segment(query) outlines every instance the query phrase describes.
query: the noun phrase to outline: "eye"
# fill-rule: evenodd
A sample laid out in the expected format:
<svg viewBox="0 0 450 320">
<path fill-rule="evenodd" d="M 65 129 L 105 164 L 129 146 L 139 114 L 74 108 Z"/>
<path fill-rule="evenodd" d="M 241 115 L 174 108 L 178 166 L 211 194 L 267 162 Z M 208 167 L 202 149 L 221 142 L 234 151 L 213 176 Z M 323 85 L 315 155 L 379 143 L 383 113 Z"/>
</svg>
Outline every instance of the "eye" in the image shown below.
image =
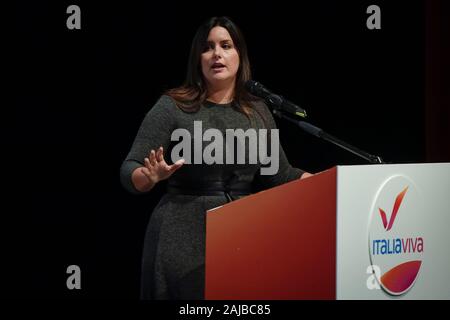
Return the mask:
<svg viewBox="0 0 450 320">
<path fill-rule="evenodd" d="M 203 47 L 203 52 L 206 52 L 214 49 L 214 44 L 208 43 Z"/>
<path fill-rule="evenodd" d="M 222 46 L 222 48 L 227 49 L 232 49 L 233 47 L 231 43 L 224 43 Z"/>
</svg>

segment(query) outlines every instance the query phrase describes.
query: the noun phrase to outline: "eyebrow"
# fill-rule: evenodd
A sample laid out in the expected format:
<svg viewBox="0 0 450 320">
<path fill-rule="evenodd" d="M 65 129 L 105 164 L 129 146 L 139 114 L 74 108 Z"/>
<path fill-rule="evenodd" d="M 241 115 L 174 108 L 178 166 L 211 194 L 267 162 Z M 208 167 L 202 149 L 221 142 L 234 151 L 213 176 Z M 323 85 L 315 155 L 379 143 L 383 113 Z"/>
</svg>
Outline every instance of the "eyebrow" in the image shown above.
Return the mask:
<svg viewBox="0 0 450 320">
<path fill-rule="evenodd" d="M 219 41 L 219 43 L 222 43 L 233 42 L 232 39 L 227 39 Z M 205 42 L 209 44 L 214 43 L 214 41 L 208 40 Z"/>
</svg>

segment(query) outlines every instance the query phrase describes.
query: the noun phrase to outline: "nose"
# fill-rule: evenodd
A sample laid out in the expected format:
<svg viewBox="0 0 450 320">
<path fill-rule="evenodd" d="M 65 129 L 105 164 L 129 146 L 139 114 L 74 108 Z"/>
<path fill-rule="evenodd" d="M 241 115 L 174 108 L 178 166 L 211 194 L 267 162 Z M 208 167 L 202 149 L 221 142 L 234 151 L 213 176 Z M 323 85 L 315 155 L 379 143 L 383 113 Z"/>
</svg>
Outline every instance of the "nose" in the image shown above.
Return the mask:
<svg viewBox="0 0 450 320">
<path fill-rule="evenodd" d="M 220 57 L 222 53 L 222 49 L 221 46 L 216 45 L 214 49 L 214 57 Z"/>
</svg>

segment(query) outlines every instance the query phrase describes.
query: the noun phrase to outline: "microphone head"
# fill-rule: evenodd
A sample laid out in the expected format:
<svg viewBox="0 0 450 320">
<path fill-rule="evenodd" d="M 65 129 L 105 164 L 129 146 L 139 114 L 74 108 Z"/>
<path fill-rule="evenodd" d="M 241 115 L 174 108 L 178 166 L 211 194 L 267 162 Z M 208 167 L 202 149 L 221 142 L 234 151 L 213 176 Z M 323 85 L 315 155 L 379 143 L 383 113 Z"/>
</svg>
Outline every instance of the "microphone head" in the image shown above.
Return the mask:
<svg viewBox="0 0 450 320">
<path fill-rule="evenodd" d="M 246 88 L 248 92 L 255 96 L 266 99 L 270 94 L 271 96 L 271 92 L 264 87 L 263 85 L 256 81 L 252 80 L 248 80 L 245 84 L 245 88 Z"/>
<path fill-rule="evenodd" d="M 245 87 L 248 92 L 253 95 L 263 99 L 266 101 L 267 105 L 278 109 L 279 108 L 283 109 L 285 112 L 299 116 L 306 119 L 306 111 L 285 99 L 281 96 L 274 94 L 257 81 L 249 80 L 245 83 Z"/>
</svg>

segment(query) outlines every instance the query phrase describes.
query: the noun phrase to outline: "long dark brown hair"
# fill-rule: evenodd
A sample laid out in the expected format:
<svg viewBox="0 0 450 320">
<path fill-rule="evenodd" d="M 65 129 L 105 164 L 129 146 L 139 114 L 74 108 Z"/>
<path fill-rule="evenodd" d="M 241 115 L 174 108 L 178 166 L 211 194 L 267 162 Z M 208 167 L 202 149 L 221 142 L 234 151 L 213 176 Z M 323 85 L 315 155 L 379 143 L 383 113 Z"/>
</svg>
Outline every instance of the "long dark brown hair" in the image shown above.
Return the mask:
<svg viewBox="0 0 450 320">
<path fill-rule="evenodd" d="M 257 100 L 257 98 L 248 93 L 244 86 L 246 82 L 251 79 L 251 72 L 246 43 L 242 34 L 236 24 L 227 17 L 212 17 L 199 27 L 193 39 L 189 56 L 186 80 L 182 86 L 168 90 L 165 94 L 171 96 L 175 101 L 179 108 L 188 112 L 193 112 L 197 111 L 205 101 L 207 97 L 207 89 L 200 62 L 201 56 L 205 47 L 210 30 L 217 26 L 223 27 L 229 32 L 239 56 L 240 60 L 239 66 L 236 77 L 234 92 L 234 107 L 248 116 L 251 112 L 253 108 L 251 102 Z"/>
</svg>

